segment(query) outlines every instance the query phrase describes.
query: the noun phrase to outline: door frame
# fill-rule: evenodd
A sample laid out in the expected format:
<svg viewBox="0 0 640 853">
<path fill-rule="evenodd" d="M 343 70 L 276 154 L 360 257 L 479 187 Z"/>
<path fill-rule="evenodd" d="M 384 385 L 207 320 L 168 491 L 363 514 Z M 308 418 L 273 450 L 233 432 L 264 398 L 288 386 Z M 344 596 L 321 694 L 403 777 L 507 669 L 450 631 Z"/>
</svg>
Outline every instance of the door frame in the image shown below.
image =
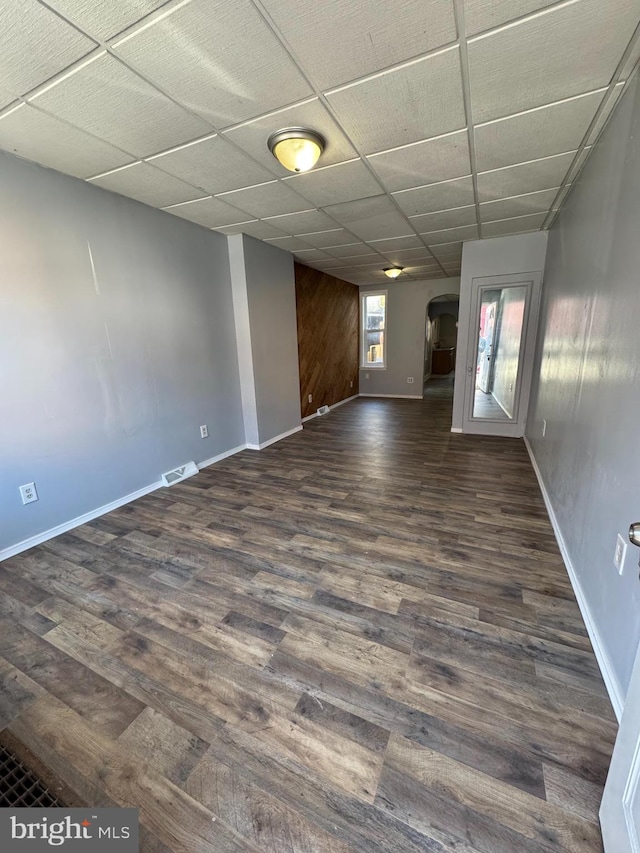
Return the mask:
<svg viewBox="0 0 640 853">
<path fill-rule="evenodd" d="M 633 804 L 640 796 L 640 649 L 636 657 L 615 744 L 600 810 L 600 820 L 604 843 L 605 853 L 638 853 L 640 849 L 640 828 L 634 819 Z"/>
<path fill-rule="evenodd" d="M 527 272 L 507 275 L 474 277 L 471 282 L 471 306 L 467 336 L 467 355 L 464 378 L 463 433 L 491 435 L 510 437 L 522 437 L 525 432 L 533 370 L 541 295 L 542 272 Z M 520 357 L 514 406 L 515 418 L 509 421 L 473 418 L 473 407 L 475 395 L 475 371 L 477 367 L 477 341 L 479 329 L 478 324 L 482 292 L 494 288 L 504 288 L 509 286 L 525 286 L 527 290 Z"/>
</svg>

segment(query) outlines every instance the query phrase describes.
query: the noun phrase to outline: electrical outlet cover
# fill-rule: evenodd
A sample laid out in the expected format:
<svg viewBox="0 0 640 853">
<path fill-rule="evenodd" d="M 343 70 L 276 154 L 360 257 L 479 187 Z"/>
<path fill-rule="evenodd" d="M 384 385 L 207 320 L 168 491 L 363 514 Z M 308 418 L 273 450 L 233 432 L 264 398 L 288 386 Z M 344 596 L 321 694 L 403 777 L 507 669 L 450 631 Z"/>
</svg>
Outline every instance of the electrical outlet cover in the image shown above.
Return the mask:
<svg viewBox="0 0 640 853">
<path fill-rule="evenodd" d="M 622 574 L 624 566 L 627 544 L 625 540 L 621 534 L 617 534 L 616 545 L 614 555 L 614 564 L 619 573 Z"/>
</svg>

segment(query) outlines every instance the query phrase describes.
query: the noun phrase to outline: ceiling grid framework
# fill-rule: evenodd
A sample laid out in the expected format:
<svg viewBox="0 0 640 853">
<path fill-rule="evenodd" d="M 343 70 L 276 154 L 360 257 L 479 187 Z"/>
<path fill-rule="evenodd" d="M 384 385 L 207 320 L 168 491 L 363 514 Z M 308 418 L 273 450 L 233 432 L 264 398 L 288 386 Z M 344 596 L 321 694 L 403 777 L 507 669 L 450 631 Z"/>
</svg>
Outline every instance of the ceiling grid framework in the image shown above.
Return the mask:
<svg viewBox="0 0 640 853">
<path fill-rule="evenodd" d="M 246 233 L 292 252 L 300 261 L 357 284 L 382 282 L 384 266 L 404 266 L 403 280 L 459 275 L 463 241 L 549 228 L 636 67 L 640 56 L 640 0 L 401 0 L 389 5 L 370 0 L 327 0 L 321 5 L 292 0 L 168 0 L 124 0 L 116 4 L 97 4 L 81 0 L 25 0 L 14 9 L 0 11 L 0 40 L 4 74 L 0 89 L 0 148 L 226 234 Z M 307 126 L 323 134 L 328 144 L 317 168 L 301 175 L 288 174 L 266 149 L 268 134 L 285 126 Z"/>
</svg>

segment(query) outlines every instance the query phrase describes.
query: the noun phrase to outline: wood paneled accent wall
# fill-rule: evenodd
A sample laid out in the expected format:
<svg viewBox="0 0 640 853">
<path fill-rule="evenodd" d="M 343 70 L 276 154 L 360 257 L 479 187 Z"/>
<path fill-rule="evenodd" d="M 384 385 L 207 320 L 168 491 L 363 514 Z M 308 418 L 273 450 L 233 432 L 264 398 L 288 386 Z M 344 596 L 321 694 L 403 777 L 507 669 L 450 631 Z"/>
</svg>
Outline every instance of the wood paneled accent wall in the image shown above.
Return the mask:
<svg viewBox="0 0 640 853">
<path fill-rule="evenodd" d="M 301 405 L 301 417 L 314 414 L 321 405 L 331 405 L 358 393 L 359 365 L 358 350 L 359 328 L 359 290 L 357 286 L 303 265 L 295 263 L 295 276 Z M 313 402 L 307 401 L 310 393 Z"/>
</svg>

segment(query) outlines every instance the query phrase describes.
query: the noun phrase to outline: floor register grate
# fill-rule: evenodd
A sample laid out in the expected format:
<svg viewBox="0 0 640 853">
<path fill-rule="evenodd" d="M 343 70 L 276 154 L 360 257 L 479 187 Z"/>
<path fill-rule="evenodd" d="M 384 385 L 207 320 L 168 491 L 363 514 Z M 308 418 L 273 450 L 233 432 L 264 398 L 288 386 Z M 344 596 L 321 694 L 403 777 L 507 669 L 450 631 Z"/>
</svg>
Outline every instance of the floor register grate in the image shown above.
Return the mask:
<svg viewBox="0 0 640 853">
<path fill-rule="evenodd" d="M 54 807 L 64 807 L 65 805 L 47 785 L 41 780 L 15 755 L 4 747 L 0 745 L 0 807 L 20 808 L 35 807 L 49 808 Z"/>
</svg>

